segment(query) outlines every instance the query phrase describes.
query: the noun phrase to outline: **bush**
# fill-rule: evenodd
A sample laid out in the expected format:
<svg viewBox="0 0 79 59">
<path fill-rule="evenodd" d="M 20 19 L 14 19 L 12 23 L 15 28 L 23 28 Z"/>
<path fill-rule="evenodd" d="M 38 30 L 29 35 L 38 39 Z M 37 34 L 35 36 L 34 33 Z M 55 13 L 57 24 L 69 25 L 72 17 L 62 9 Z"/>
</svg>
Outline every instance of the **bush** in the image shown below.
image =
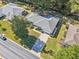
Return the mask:
<svg viewBox="0 0 79 59">
<path fill-rule="evenodd" d="M 24 16 L 26 16 L 28 13 L 29 12 L 23 11 L 22 14 Z"/>
<path fill-rule="evenodd" d="M 7 29 L 6 28 L 2 28 L 2 31 L 6 31 Z"/>
<path fill-rule="evenodd" d="M 2 26 L 0 23 L 0 28 Z"/>
</svg>

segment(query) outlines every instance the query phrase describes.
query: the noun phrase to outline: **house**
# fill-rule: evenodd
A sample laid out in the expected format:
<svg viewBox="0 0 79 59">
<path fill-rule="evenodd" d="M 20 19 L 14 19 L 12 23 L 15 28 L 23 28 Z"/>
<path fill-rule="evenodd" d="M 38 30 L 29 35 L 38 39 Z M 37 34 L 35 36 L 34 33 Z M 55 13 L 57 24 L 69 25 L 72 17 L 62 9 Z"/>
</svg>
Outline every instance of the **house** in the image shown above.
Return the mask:
<svg viewBox="0 0 79 59">
<path fill-rule="evenodd" d="M 56 27 L 57 23 L 58 24 L 60 18 L 56 17 L 52 17 L 48 18 L 41 16 L 36 13 L 32 13 L 32 14 L 26 17 L 27 20 L 31 22 L 36 26 L 41 28 L 43 31 L 44 32 L 48 34 L 51 34 L 55 31 Z"/>
<path fill-rule="evenodd" d="M 65 44 L 71 45 L 75 44 L 79 44 L 79 26 L 75 26 L 70 24 L 69 27 L 68 31 L 67 32 L 66 36 L 63 42 Z"/>
<path fill-rule="evenodd" d="M 14 3 L 10 3 L 1 8 L 2 10 L 2 14 L 6 15 L 6 18 L 10 20 L 15 16 L 21 16 L 23 11 L 25 11 L 23 9 L 19 7 L 15 4 Z"/>
<path fill-rule="evenodd" d="M 0 17 L 2 17 L 3 16 L 2 9 L 0 9 Z"/>
</svg>

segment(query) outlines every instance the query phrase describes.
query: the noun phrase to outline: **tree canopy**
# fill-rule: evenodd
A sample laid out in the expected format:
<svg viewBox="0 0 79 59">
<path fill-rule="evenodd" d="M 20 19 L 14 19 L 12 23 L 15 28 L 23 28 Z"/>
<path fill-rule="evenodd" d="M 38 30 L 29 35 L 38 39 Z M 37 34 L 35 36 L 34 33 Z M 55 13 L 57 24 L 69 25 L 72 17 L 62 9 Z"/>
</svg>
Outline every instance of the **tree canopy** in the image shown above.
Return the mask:
<svg viewBox="0 0 79 59">
<path fill-rule="evenodd" d="M 15 16 L 13 20 L 11 21 L 12 23 L 12 28 L 15 35 L 21 39 L 21 44 L 25 47 L 32 48 L 32 47 L 35 42 L 37 38 L 28 34 L 29 32 L 28 31 L 28 27 L 29 29 L 32 25 L 33 24 L 25 19 L 23 18 L 25 17 Z"/>
<path fill-rule="evenodd" d="M 75 46 L 71 46 L 61 49 L 63 50 L 59 50 L 55 56 L 55 59 L 79 59 L 79 46 L 73 45 Z"/>
<path fill-rule="evenodd" d="M 53 11 L 53 10 L 61 13 L 62 14 L 66 15 L 71 13 L 75 13 L 73 12 L 78 13 L 79 13 L 79 2 L 78 4 L 77 0 L 19 0 L 17 1 L 26 2 L 30 2 L 31 3 L 41 11 L 45 10 L 43 11 L 47 10 L 50 11 L 48 10 L 52 11 Z"/>
</svg>

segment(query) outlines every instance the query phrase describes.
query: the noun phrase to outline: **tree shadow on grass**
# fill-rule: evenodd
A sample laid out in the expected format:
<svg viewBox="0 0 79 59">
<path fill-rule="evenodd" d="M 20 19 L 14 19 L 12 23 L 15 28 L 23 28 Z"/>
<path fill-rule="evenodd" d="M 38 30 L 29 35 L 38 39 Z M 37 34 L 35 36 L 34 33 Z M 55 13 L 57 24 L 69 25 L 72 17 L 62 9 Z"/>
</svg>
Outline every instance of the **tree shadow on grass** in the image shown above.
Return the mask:
<svg viewBox="0 0 79 59">
<path fill-rule="evenodd" d="M 32 24 L 29 22 L 23 19 L 25 18 L 21 17 L 18 17 L 16 15 L 12 21 L 11 20 L 12 24 L 12 29 L 14 33 L 17 37 L 21 39 L 20 41 L 21 45 L 25 47 L 26 48 L 30 48 L 30 50 L 35 43 L 37 39 L 36 37 L 29 35 L 27 34 L 29 33 L 27 28 L 30 27 L 31 27 Z"/>
<path fill-rule="evenodd" d="M 28 36 L 28 37 L 24 39 L 22 37 L 23 41 L 22 39 L 20 42 L 26 49 L 27 47 L 31 49 L 32 47 L 35 43 L 37 39 L 37 38 L 33 36 Z"/>
</svg>

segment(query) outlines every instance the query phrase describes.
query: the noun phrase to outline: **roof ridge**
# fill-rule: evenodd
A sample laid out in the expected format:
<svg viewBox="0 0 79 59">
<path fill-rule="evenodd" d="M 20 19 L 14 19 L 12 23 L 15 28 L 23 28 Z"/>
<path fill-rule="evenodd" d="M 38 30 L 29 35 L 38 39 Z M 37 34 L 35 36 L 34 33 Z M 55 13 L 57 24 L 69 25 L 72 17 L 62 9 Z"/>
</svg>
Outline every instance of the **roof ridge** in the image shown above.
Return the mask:
<svg viewBox="0 0 79 59">
<path fill-rule="evenodd" d="M 50 31 L 52 31 L 50 25 L 50 21 L 52 20 L 48 21 L 49 23 L 49 27 Z"/>
<path fill-rule="evenodd" d="M 38 23 L 42 21 L 46 21 L 47 23 L 47 25 L 44 25 L 48 27 L 46 28 L 50 31 L 51 31 L 49 23 L 49 21 L 44 19 L 42 20 L 36 23 Z"/>
<path fill-rule="evenodd" d="M 45 18 L 40 20 L 34 23 L 38 23 L 44 20 L 47 21 L 46 18 L 42 17 L 42 16 L 39 16 L 40 17 Z M 37 15 L 38 16 L 38 15 Z"/>
</svg>

